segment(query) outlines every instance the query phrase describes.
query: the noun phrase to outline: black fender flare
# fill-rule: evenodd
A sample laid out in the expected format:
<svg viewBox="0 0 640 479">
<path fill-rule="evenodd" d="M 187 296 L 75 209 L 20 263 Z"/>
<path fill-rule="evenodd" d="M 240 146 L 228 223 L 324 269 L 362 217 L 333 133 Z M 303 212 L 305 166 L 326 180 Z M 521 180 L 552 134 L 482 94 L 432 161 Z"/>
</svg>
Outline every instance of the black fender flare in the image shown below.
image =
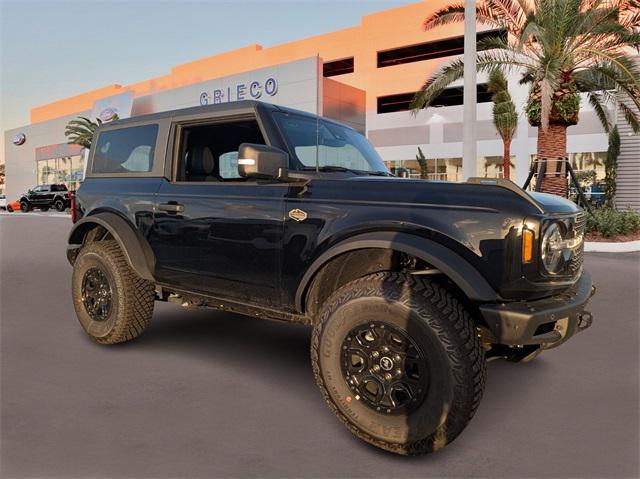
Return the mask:
<svg viewBox="0 0 640 479">
<path fill-rule="evenodd" d="M 465 259 L 455 252 L 438 242 L 412 234 L 388 231 L 357 235 L 338 243 L 319 256 L 308 269 L 302 279 L 296 293 L 295 300 L 296 308 L 300 311 L 305 311 L 305 297 L 317 272 L 328 262 L 339 255 L 354 250 L 369 248 L 378 248 L 391 249 L 411 255 L 425 261 L 439 270 L 458 286 L 470 300 L 482 302 L 488 302 L 497 300 L 497 294 L 480 272 Z"/>
<path fill-rule="evenodd" d="M 69 235 L 67 251 L 67 258 L 72 266 L 82 245 L 87 232 L 97 225 L 107 230 L 119 244 L 129 265 L 141 278 L 154 282 L 155 256 L 148 243 L 129 221 L 114 213 L 108 212 L 102 212 L 85 217 L 75 223 Z"/>
</svg>

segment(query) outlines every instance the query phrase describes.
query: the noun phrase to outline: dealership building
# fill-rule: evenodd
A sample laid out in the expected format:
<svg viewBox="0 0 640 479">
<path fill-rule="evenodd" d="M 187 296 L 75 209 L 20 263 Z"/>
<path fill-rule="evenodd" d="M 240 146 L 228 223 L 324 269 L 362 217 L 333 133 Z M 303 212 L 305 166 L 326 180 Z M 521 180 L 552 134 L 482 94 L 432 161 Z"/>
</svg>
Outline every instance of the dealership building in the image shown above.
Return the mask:
<svg viewBox="0 0 640 479">
<path fill-rule="evenodd" d="M 351 125 L 365 134 L 391 169 L 405 168 L 412 177 L 421 173 L 415 158 L 419 147 L 427 159 L 429 179 L 464 181 L 462 164 L 463 96 L 461 83 L 446 90 L 433 106 L 414 114 L 409 109 L 409 103 L 426 78 L 446 62 L 463 53 L 463 25 L 446 26 L 425 32 L 421 23 L 431 12 L 447 4 L 448 0 L 429 0 L 364 16 L 359 25 L 333 32 L 267 48 L 256 44 L 175 66 L 166 75 L 128 85 L 113 84 L 31 109 L 30 124 L 5 132 L 6 194 L 10 200 L 37 184 L 65 183 L 72 189 L 77 187 L 82 177 L 84 158 L 82 147 L 67 144 L 64 132 L 65 124 L 79 116 L 102 117 L 117 113 L 121 118 L 200 105 L 255 99 L 324 115 Z M 583 98 L 579 124 L 569 128 L 567 146 L 575 170 L 595 170 L 599 178 L 603 177 L 607 138 L 591 106 Z M 492 123 L 491 104 L 484 77 L 479 74 L 477 88 L 477 159 L 474 165 L 465 165 L 465 172 L 474 171 L 476 176 L 501 177 L 503 145 Z M 510 91 L 521 115 L 512 145 L 512 179 L 523 185 L 536 149 L 537 129 L 529 125 L 523 111 L 529 87 L 520 85 L 515 74 L 509 81 Z M 617 202 L 619 206 L 640 208 L 640 137 L 622 124 L 622 151 L 619 161 Z M 503 34 L 478 25 L 478 37 Z"/>
</svg>

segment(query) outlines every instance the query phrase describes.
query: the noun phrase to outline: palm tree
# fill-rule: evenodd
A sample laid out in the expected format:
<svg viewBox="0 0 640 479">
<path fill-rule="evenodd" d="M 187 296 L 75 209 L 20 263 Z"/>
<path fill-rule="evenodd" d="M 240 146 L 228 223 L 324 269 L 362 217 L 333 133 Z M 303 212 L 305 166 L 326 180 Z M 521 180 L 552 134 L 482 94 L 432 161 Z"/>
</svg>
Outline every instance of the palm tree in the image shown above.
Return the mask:
<svg viewBox="0 0 640 479">
<path fill-rule="evenodd" d="M 420 178 L 423 179 L 428 179 L 428 163 L 426 158 L 421 148 L 419 146 L 418 149 L 418 153 L 416 156 L 416 161 L 418 162 L 420 170 Z"/>
<path fill-rule="evenodd" d="M 530 89 L 526 110 L 530 124 L 538 127 L 537 157 L 551 161 L 567 157 L 566 140 L 567 127 L 577 123 L 580 104 L 579 92 L 584 92 L 606 131 L 611 131 L 611 125 L 606 105 L 616 104 L 635 132 L 640 131 L 640 119 L 631 107 L 618 100 L 619 95 L 626 95 L 636 107 L 640 108 L 640 67 L 632 57 L 632 49 L 640 48 L 640 34 L 635 28 L 640 22 L 640 0 L 478 0 L 476 9 L 478 22 L 488 26 L 507 30 L 506 38 L 495 36 L 483 39 L 478 44 L 477 67 L 479 72 L 488 72 L 498 67 L 506 71 L 518 71 L 521 75 L 521 83 L 529 85 Z M 463 59 L 456 59 L 446 65 L 427 80 L 412 102 L 412 109 L 418 110 L 431 104 L 448 85 L 463 77 Z M 436 12 L 424 21 L 425 30 L 464 21 L 464 4 L 453 4 Z M 541 190 L 566 195 L 566 171 L 562 177 L 544 177 Z M 549 164 L 546 171 L 553 171 L 555 165 Z"/>
<path fill-rule="evenodd" d="M 488 86 L 488 90 L 492 93 L 493 111 L 493 121 L 496 128 L 503 141 L 504 146 L 503 165 L 503 178 L 510 179 L 510 145 L 517 128 L 518 116 L 516 109 L 508 90 L 508 84 L 502 69 L 496 68 L 490 71 Z"/>
<path fill-rule="evenodd" d="M 68 139 L 68 144 L 76 144 L 88 149 L 92 146 L 91 145 L 95 131 L 103 122 L 100 118 L 96 118 L 96 122 L 91 121 L 88 117 L 78 117 L 78 119 L 69 121 L 65 129 L 65 135 Z M 116 113 L 109 121 L 114 121 L 118 119 L 118 115 Z"/>
</svg>

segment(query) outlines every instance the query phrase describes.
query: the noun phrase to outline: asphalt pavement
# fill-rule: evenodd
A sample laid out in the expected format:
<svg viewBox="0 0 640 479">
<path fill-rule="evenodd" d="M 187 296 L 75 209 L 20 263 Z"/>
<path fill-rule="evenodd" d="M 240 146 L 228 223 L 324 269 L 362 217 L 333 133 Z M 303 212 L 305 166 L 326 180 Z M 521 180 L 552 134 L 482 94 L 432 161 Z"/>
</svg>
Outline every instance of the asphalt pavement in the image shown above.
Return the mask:
<svg viewBox="0 0 640 479">
<path fill-rule="evenodd" d="M 599 288 L 590 308 L 595 317 L 594 326 L 556 350 L 548 351 L 529 364 L 490 362 L 484 398 L 473 421 L 456 441 L 435 454 L 409 459 L 382 452 L 353 438 L 325 406 L 313 381 L 309 357 L 309 327 L 258 320 L 212 311 L 186 311 L 173 304 L 157 304 L 151 328 L 133 343 L 101 347 L 85 337 L 74 315 L 70 291 L 71 270 L 64 253 L 70 222 L 67 215 L 43 214 L 0 214 L 0 308 L 1 410 L 0 477 L 5 478 L 44 477 L 112 478 L 173 477 L 573 477 L 638 477 L 639 419 L 639 296 L 640 254 L 586 254 L 586 264 Z"/>
</svg>

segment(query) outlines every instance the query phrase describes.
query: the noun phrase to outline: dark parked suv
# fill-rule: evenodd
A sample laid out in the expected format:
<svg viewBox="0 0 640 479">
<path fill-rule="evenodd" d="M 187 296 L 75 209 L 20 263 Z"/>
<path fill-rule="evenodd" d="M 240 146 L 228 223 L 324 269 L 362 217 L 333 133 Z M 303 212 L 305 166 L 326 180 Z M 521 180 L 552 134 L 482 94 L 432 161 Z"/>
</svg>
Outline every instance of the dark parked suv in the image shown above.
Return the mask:
<svg viewBox="0 0 640 479">
<path fill-rule="evenodd" d="M 49 185 L 41 185 L 29 190 L 19 198 L 21 211 L 26 212 L 30 211 L 35 208 L 37 208 L 43 211 L 47 211 L 52 207 L 61 212 L 68 208 L 71 202 L 70 193 L 65 184 L 53 184 Z"/>
<path fill-rule="evenodd" d="M 572 203 L 559 197 L 523 191 L 510 181 L 473 179 L 463 184 L 394 178 L 367 139 L 352 128 L 302 112 L 258 102 L 238 102 L 161 113 L 112 122 L 98 128 L 89 156 L 86 178 L 77 193 L 67 254 L 73 269 L 72 287 L 75 310 L 85 332 L 98 343 L 111 344 L 130 340 L 141 334 L 150 322 L 155 301 L 172 301 L 188 308 L 207 307 L 269 319 L 301 322 L 312 326 L 311 352 L 312 370 L 323 397 L 335 415 L 358 437 L 376 446 L 402 455 L 435 451 L 455 439 L 472 417 L 484 392 L 486 359 L 530 360 L 543 351 L 554 348 L 591 324 L 591 315 L 584 309 L 595 288 L 582 266 L 584 213 Z"/>
</svg>

